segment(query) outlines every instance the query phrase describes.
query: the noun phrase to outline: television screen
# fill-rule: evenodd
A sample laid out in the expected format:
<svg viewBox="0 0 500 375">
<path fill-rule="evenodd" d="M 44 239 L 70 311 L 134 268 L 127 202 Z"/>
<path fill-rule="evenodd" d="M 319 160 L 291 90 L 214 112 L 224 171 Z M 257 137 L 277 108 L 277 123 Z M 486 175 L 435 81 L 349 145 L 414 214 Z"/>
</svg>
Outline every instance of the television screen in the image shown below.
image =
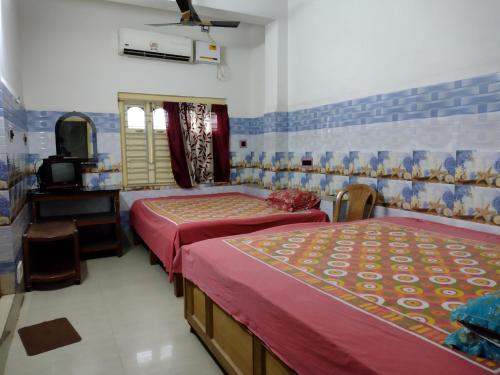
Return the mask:
<svg viewBox="0 0 500 375">
<path fill-rule="evenodd" d="M 75 175 L 75 171 L 74 164 L 69 162 L 62 162 L 56 163 L 51 164 L 52 180 L 53 183 L 67 183 L 75 181 L 76 176 Z"/>
</svg>

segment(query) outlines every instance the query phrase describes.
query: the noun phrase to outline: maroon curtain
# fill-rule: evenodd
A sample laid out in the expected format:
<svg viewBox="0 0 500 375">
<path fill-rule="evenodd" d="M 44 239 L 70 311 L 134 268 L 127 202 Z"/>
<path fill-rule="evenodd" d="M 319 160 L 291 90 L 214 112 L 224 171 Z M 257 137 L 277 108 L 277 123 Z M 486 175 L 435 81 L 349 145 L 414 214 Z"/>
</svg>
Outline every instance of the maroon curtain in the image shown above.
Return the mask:
<svg viewBox="0 0 500 375">
<path fill-rule="evenodd" d="M 229 182 L 230 176 L 230 167 L 229 144 L 229 123 L 228 110 L 226 105 L 216 105 L 212 105 L 212 111 L 217 115 L 217 128 L 213 130 L 212 136 L 213 146 L 214 172 L 214 182 Z"/>
<path fill-rule="evenodd" d="M 183 135 L 180 122 L 179 103 L 165 102 L 164 107 L 168 117 L 168 126 L 167 133 L 169 142 L 171 165 L 174 178 L 178 185 L 183 188 L 191 188 L 192 186 L 186 159 Z"/>
</svg>

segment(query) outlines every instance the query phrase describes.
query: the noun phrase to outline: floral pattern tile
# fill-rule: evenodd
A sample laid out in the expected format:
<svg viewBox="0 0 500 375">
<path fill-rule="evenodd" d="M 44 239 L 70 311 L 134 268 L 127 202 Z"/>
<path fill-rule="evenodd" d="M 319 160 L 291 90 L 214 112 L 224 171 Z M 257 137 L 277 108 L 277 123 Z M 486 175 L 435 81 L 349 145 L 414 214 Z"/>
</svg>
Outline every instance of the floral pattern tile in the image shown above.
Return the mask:
<svg viewBox="0 0 500 375">
<path fill-rule="evenodd" d="M 243 169 L 233 168 L 231 168 L 230 171 L 230 183 L 233 185 L 237 185 L 242 183 L 240 178 L 243 171 Z"/>
<path fill-rule="evenodd" d="M 412 153 L 408 152 L 382 151 L 378 151 L 378 162 L 377 175 L 380 177 L 399 179 L 412 180 L 412 170 L 414 166 L 414 162 Z"/>
<path fill-rule="evenodd" d="M 328 173 L 334 173 L 335 171 L 335 165 L 334 156 L 334 152 L 331 151 L 327 151 L 325 154 L 325 172 Z"/>
<path fill-rule="evenodd" d="M 362 151 L 350 151 L 350 169 L 355 176 L 372 177 L 377 177 L 378 161 L 378 152 Z"/>
<path fill-rule="evenodd" d="M 456 152 L 456 162 L 455 179 L 457 183 L 469 183 L 477 185 L 500 187 L 500 152 L 480 152 L 473 150 L 460 150 Z"/>
<path fill-rule="evenodd" d="M 288 188 L 289 180 L 288 172 L 282 171 L 278 171 L 280 172 L 276 172 L 272 182 L 273 184 L 273 190 L 277 190 L 286 189 Z"/>
<path fill-rule="evenodd" d="M 319 173 L 312 173 L 308 174 L 309 177 L 306 186 L 305 185 L 303 189 L 307 191 L 312 192 L 319 195 L 321 194 L 321 182 L 322 184 L 323 175 Z"/>
<path fill-rule="evenodd" d="M 344 175 L 347 176 L 351 175 L 353 171 L 351 163 L 350 155 L 350 151 L 334 151 L 332 161 L 333 159 L 333 169 L 332 173 L 340 175 Z"/>
<path fill-rule="evenodd" d="M 258 168 L 254 168 L 250 171 L 249 169 L 248 175 L 245 176 L 244 184 L 245 183 L 249 183 L 261 186 L 263 185 L 263 181 L 265 173 L 265 170 Z"/>
<path fill-rule="evenodd" d="M 311 153 L 312 161 L 312 165 L 311 172 L 316 172 L 321 173 L 323 168 L 322 166 L 323 160 L 324 162 L 325 154 L 322 152 L 313 152 Z"/>
<path fill-rule="evenodd" d="M 292 189 L 301 189 L 302 187 L 307 185 L 308 181 L 309 178 L 307 173 L 301 172 L 289 172 L 288 175 L 288 187 Z"/>
<path fill-rule="evenodd" d="M 270 152 L 262 152 L 260 158 L 259 158 L 261 166 L 261 168 L 265 169 L 266 170 L 272 170 L 273 166 L 274 153 Z"/>
<path fill-rule="evenodd" d="M 269 170 L 264 170 L 262 174 L 261 173 L 261 177 L 259 185 L 267 189 L 273 189 L 273 181 L 275 177 L 276 174 L 277 173 Z"/>
<path fill-rule="evenodd" d="M 412 175 L 413 179 L 447 183 L 454 183 L 455 179 L 455 173 L 456 165 L 455 154 L 446 152 L 416 151 L 413 151 L 413 170 Z"/>
<path fill-rule="evenodd" d="M 245 155 L 244 159 L 245 161 L 245 165 L 244 163 L 245 168 L 260 168 L 261 164 L 260 159 L 260 154 L 259 154 L 255 152 L 247 152 Z"/>
<path fill-rule="evenodd" d="M 321 182 L 322 186 L 321 187 L 321 191 L 322 195 L 329 196 L 335 196 L 342 190 L 349 185 L 349 176 L 333 175 L 327 174 L 329 175 L 325 175 Z"/>
<path fill-rule="evenodd" d="M 412 188 L 411 209 L 417 211 L 449 217 L 453 216 L 453 212 L 455 200 L 455 185 L 449 184 L 433 184 L 426 182 L 413 181 Z"/>
<path fill-rule="evenodd" d="M 6 225 L 10 224 L 10 205 L 9 192 L 8 190 L 6 191 L 0 191 L 0 225 Z"/>
<path fill-rule="evenodd" d="M 9 187 L 9 173 L 7 161 L 7 157 L 5 154 L 0 156 L 0 190 L 7 190 Z"/>
<path fill-rule="evenodd" d="M 272 170 L 275 171 L 283 171 L 288 169 L 288 153 L 286 152 L 276 152 L 272 161 Z"/>
<path fill-rule="evenodd" d="M 471 220 L 478 222 L 492 224 L 500 225 L 500 189 L 482 187 L 467 185 L 457 185 L 455 191 L 455 199 L 453 213 L 456 218 Z"/>
<path fill-rule="evenodd" d="M 288 170 L 291 171 L 300 171 L 302 166 L 302 154 L 297 152 L 289 152 L 288 155 Z"/>
<path fill-rule="evenodd" d="M 402 209 L 409 210 L 411 209 L 412 191 L 412 182 L 403 180 L 379 179 L 377 187 L 378 195 L 378 201 L 382 202 L 385 206 Z"/>
</svg>

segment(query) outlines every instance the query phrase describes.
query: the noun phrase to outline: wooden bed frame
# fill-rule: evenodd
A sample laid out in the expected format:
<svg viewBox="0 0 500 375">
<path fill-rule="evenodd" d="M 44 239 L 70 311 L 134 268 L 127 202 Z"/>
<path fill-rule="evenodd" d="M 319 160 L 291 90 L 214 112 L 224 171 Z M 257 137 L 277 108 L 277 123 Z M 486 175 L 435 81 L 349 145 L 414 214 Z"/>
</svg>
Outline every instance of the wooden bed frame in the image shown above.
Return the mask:
<svg viewBox="0 0 500 375">
<path fill-rule="evenodd" d="M 243 325 L 238 322 L 225 312 L 195 285 L 190 281 L 184 278 L 184 315 L 190 326 L 192 332 L 196 334 L 221 367 L 230 375 L 291 375 L 295 373 L 279 359 L 254 335 Z"/>
</svg>

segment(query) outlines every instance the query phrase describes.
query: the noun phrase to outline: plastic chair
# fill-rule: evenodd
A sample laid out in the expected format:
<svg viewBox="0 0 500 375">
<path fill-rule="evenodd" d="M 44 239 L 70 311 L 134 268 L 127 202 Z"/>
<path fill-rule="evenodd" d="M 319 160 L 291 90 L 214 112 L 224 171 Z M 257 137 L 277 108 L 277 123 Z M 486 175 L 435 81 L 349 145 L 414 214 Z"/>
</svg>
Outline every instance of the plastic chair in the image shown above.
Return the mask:
<svg viewBox="0 0 500 375">
<path fill-rule="evenodd" d="M 347 186 L 344 190 L 339 192 L 336 198 L 335 208 L 334 209 L 333 222 L 340 222 L 341 208 L 344 203 L 348 204 L 344 221 L 351 221 L 365 219 L 370 217 L 376 202 L 377 193 L 374 189 L 367 185 L 361 184 L 355 184 Z M 347 194 L 347 199 L 344 198 Z"/>
</svg>

